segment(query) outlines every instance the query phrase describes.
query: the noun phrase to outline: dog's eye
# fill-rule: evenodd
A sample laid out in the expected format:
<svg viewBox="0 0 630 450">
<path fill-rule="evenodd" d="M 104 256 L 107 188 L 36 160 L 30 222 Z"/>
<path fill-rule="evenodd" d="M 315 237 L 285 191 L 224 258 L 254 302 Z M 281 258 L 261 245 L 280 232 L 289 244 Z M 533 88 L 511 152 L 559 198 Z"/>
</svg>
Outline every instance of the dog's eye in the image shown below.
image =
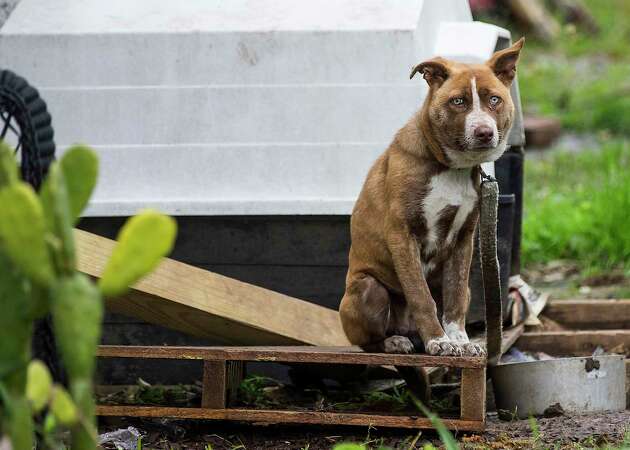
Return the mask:
<svg viewBox="0 0 630 450">
<path fill-rule="evenodd" d="M 497 96 L 491 96 L 489 100 L 490 105 L 494 107 L 501 103 L 501 98 Z"/>
<path fill-rule="evenodd" d="M 456 106 L 460 106 L 464 104 L 465 102 L 464 98 L 459 97 L 457 98 L 452 98 L 450 101 L 452 104 Z"/>
</svg>

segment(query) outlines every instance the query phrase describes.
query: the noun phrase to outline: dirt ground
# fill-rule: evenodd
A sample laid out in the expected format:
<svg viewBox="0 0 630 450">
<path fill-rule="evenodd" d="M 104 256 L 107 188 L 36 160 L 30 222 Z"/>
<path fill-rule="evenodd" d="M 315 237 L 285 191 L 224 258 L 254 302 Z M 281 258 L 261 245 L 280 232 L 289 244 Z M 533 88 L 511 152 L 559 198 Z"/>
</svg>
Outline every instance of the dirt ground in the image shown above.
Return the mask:
<svg viewBox="0 0 630 450">
<path fill-rule="evenodd" d="M 270 426 L 212 422 L 123 419 L 108 419 L 100 424 L 101 432 L 134 425 L 143 435 L 143 449 L 208 449 L 208 443 L 213 450 L 224 449 L 306 449 L 310 450 L 331 449 L 336 443 L 347 442 L 364 443 L 370 448 L 388 447 L 394 449 L 408 449 L 421 448 L 427 441 L 439 446 L 436 434 L 430 431 L 372 429 L 353 427 L 323 427 L 296 425 L 288 426 L 268 425 Z M 630 427 L 630 410 L 617 413 L 607 413 L 584 416 L 565 416 L 537 419 L 538 437 L 533 434 L 529 420 L 500 421 L 495 414 L 489 414 L 486 433 L 481 434 L 457 434 L 464 449 L 492 449 L 577 448 L 576 442 L 588 448 L 606 444 L 619 444 Z"/>
</svg>

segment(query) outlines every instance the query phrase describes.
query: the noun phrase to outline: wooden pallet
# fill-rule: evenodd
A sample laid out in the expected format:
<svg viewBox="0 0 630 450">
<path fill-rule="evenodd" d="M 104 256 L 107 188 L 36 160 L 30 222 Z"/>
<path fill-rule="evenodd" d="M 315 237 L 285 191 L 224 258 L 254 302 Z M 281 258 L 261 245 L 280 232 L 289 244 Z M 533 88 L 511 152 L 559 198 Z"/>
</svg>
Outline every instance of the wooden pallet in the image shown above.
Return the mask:
<svg viewBox="0 0 630 450">
<path fill-rule="evenodd" d="M 97 414 L 104 416 L 156 417 L 242 421 L 260 423 L 296 423 L 338 425 L 368 425 L 401 428 L 434 428 L 427 417 L 360 413 L 229 408 L 228 401 L 234 394 L 241 375 L 243 363 L 249 361 L 265 362 L 378 365 L 462 368 L 460 418 L 443 418 L 444 425 L 453 430 L 484 431 L 485 420 L 486 360 L 480 357 L 444 357 L 415 354 L 409 355 L 399 355 L 362 352 L 358 347 L 219 347 L 101 346 L 98 353 L 99 357 L 195 360 L 203 361 L 203 386 L 201 407 L 107 406 L 103 405 L 97 406 Z"/>
</svg>

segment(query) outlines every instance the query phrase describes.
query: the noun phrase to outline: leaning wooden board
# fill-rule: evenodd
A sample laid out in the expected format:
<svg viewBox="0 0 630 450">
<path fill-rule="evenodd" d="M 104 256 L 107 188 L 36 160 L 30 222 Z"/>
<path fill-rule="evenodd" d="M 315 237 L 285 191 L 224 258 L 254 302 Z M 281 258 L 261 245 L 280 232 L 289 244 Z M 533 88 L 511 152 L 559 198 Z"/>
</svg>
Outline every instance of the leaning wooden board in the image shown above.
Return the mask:
<svg viewBox="0 0 630 450">
<path fill-rule="evenodd" d="M 349 344 L 343 332 L 337 312 L 311 303 L 197 268 L 171 259 L 165 259 L 155 271 L 136 284 L 129 294 L 119 298 L 107 300 L 107 307 L 110 311 L 134 317 L 193 335 L 228 344 L 246 345 L 250 344 L 289 345 L 303 344 L 344 346 Z M 115 244 L 112 240 L 80 230 L 74 230 L 77 242 L 79 270 L 91 276 L 98 277 L 102 272 Z"/>
<path fill-rule="evenodd" d="M 428 418 L 417 415 L 354 413 L 327 411 L 283 410 L 230 408 L 227 391 L 234 392 L 234 387 L 240 380 L 234 378 L 234 373 L 243 373 L 237 368 L 245 361 L 305 363 L 312 364 L 375 364 L 426 367 L 457 367 L 462 369 L 460 417 L 456 418 L 443 418 L 446 427 L 457 430 L 483 431 L 485 424 L 486 359 L 479 357 L 441 357 L 416 354 L 408 355 L 365 353 L 355 347 L 162 347 L 100 346 L 98 356 L 102 357 L 198 360 L 204 364 L 201 407 L 137 406 L 133 405 L 117 406 L 99 405 L 96 413 L 102 416 L 119 416 L 242 421 L 260 423 L 291 423 L 375 426 L 403 428 L 433 428 L 433 423 Z"/>
</svg>

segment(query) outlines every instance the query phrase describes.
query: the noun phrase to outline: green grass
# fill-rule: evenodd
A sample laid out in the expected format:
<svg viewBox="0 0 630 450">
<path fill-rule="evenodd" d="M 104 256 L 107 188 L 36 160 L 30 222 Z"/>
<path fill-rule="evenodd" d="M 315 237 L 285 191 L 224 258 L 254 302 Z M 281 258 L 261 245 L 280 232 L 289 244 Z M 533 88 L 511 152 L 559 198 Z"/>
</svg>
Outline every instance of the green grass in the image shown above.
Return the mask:
<svg viewBox="0 0 630 450">
<path fill-rule="evenodd" d="M 270 406 L 274 403 L 268 396 L 265 391 L 265 387 L 272 386 L 279 384 L 275 379 L 254 374 L 253 374 L 246 377 L 241 383 L 238 388 L 239 398 L 246 404 L 251 406 L 262 407 Z"/>
<path fill-rule="evenodd" d="M 600 34 L 593 36 L 577 30 L 572 25 L 563 27 L 559 37 L 551 44 L 542 44 L 531 39 L 527 42 L 519 68 L 519 83 L 525 112 L 560 118 L 565 128 L 581 132 L 596 132 L 607 130 L 615 134 L 630 134 L 630 65 L 630 3 L 626 0 L 586 0 L 600 27 Z"/>
<path fill-rule="evenodd" d="M 578 132 L 594 132 L 607 131 L 617 134 L 630 134 L 630 62 L 605 64 L 598 67 L 589 67 L 589 62 L 583 61 L 579 65 L 574 65 L 565 60 L 564 64 L 544 58 L 540 58 L 523 66 L 519 72 L 519 80 L 524 108 L 527 113 L 559 118 L 566 129 Z"/>
<path fill-rule="evenodd" d="M 526 166 L 523 258 L 525 263 L 546 262 L 557 259 L 578 260 L 584 272 L 599 272 L 615 267 L 630 270 L 630 235 L 627 216 L 630 209 L 630 61 L 630 0 L 584 0 L 600 27 L 600 33 L 595 36 L 583 32 L 571 25 L 563 27 L 559 37 L 552 44 L 542 44 L 533 39 L 527 41 L 519 68 L 519 83 L 524 112 L 560 118 L 565 130 L 599 136 L 602 141 L 601 148 L 578 153 L 556 152 L 544 160 L 529 160 Z"/>
<path fill-rule="evenodd" d="M 580 260 L 584 269 L 606 270 L 615 267 L 621 267 L 626 270 L 630 269 L 630 143 L 622 139 L 603 144 L 601 149 L 577 153 L 559 152 L 544 160 L 538 161 L 527 160 L 526 171 L 525 208 L 523 230 L 523 258 L 525 263 L 546 262 L 557 259 Z"/>
</svg>

